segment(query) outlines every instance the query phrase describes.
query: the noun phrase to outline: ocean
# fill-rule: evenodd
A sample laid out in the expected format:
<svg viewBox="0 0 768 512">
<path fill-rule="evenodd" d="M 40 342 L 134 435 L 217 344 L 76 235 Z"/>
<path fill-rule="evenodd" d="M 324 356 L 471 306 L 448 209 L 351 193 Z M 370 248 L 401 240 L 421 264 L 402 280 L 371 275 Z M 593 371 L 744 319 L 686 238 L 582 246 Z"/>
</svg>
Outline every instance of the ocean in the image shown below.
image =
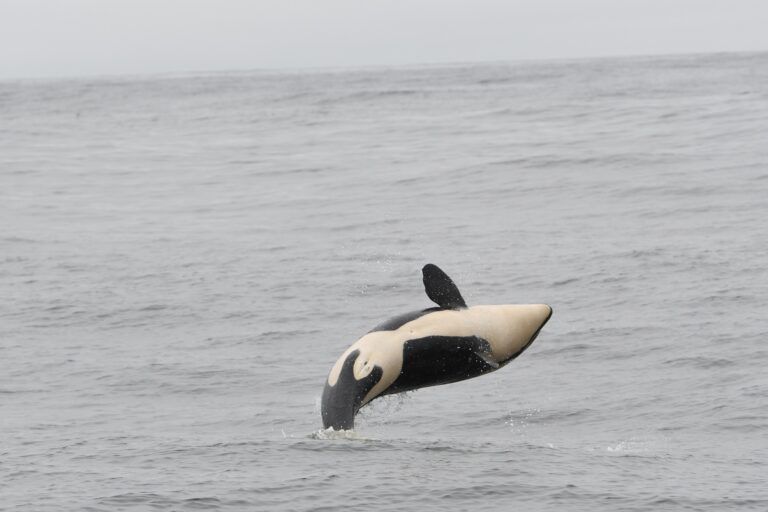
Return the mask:
<svg viewBox="0 0 768 512">
<path fill-rule="evenodd" d="M 768 510 L 768 53 L 755 53 L 376 68 L 2 81 L 0 94 L 0 510 L 445 511 L 509 510 L 546 511 Z M 353 433 L 322 432 L 319 403 L 326 376 L 340 353 L 372 327 L 394 315 L 431 306 L 422 286 L 421 266 L 435 262 L 453 278 L 469 304 L 548 303 L 555 313 L 530 349 L 507 367 L 479 378 L 379 399 L 360 410 Z"/>
</svg>

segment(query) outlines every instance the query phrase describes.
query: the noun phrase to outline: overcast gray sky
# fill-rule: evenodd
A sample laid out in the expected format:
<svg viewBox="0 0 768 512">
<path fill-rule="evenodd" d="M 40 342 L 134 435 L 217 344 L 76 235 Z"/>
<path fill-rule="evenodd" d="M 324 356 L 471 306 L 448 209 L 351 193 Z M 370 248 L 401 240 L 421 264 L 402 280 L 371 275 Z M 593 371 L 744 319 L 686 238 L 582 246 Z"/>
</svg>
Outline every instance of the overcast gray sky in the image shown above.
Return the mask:
<svg viewBox="0 0 768 512">
<path fill-rule="evenodd" d="M 91 75 L 269 68 L 336 67 L 649 54 L 768 50 L 768 0 L 284 0 L 0 0 L 0 78 Z"/>
</svg>

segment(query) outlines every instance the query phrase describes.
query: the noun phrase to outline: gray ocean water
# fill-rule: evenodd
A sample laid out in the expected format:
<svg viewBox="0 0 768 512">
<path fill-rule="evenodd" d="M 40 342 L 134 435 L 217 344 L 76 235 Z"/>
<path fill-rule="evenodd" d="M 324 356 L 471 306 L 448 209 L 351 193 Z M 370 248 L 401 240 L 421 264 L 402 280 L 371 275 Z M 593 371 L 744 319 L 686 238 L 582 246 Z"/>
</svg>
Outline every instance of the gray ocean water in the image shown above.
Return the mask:
<svg viewBox="0 0 768 512">
<path fill-rule="evenodd" d="M 768 510 L 768 53 L 274 73 L 268 72 L 0 82 L 0 510 L 92 510 L 444 511 L 449 510 Z M 385 318 L 431 305 L 422 288 L 420 268 L 431 261 L 451 274 L 469 304 L 546 302 L 555 313 L 535 343 L 516 362 L 488 376 L 375 401 L 361 411 L 353 434 L 322 433 L 318 400 L 329 368 L 351 343 Z"/>
</svg>

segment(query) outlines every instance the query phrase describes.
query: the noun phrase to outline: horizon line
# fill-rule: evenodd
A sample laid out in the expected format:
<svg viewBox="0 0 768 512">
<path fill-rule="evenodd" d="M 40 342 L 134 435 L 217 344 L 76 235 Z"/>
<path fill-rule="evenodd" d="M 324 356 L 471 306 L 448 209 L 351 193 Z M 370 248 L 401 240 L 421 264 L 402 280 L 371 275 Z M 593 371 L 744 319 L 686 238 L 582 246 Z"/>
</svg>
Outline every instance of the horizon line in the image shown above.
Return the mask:
<svg viewBox="0 0 768 512">
<path fill-rule="evenodd" d="M 630 60 L 649 58 L 669 58 L 738 55 L 754 55 L 768 53 L 768 48 L 758 50 L 730 50 L 657 53 L 646 53 L 609 54 L 571 57 L 523 57 L 519 58 L 463 61 L 440 61 L 388 64 L 366 64 L 303 66 L 277 66 L 240 68 L 163 71 L 129 72 L 46 75 L 35 75 L 0 77 L 0 83 L 18 82 L 71 81 L 89 80 L 104 81 L 119 79 L 127 80 L 149 78 L 170 79 L 174 78 L 257 73 L 272 74 L 310 74 L 337 73 L 357 71 L 364 72 L 373 72 L 389 70 L 423 68 L 447 68 L 477 65 L 517 65 L 538 63 L 576 62 L 623 59 Z"/>
</svg>

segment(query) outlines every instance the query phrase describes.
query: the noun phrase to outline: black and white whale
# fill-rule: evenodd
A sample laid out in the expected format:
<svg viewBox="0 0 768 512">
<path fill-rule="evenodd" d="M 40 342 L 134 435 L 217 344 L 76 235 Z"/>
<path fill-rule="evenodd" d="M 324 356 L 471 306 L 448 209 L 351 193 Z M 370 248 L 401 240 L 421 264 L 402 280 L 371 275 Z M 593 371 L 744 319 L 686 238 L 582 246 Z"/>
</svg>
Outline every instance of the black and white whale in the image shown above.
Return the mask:
<svg viewBox="0 0 768 512">
<path fill-rule="evenodd" d="M 425 289 L 429 298 L 439 306 L 394 317 L 379 325 L 358 340 L 343 353 L 332 368 L 326 381 L 322 397 L 321 411 L 324 428 L 353 429 L 354 418 L 361 407 L 380 396 L 464 380 L 497 370 L 519 356 L 535 339 L 552 314 L 551 306 L 543 304 L 519 305 L 481 305 L 468 307 L 455 284 L 443 271 L 433 264 L 427 264 L 422 270 Z"/>
</svg>

